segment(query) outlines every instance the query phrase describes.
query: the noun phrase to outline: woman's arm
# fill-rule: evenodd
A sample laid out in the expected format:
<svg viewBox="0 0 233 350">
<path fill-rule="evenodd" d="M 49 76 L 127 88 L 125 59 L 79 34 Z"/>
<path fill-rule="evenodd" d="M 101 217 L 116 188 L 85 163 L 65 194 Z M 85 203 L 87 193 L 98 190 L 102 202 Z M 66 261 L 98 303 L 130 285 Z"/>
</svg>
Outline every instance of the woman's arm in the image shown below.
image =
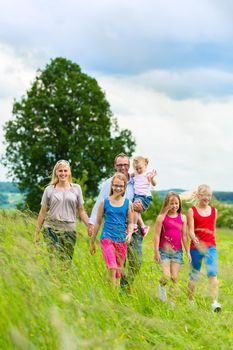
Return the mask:
<svg viewBox="0 0 233 350">
<path fill-rule="evenodd" d="M 182 219 L 183 223 L 182 228 L 182 242 L 186 252 L 187 257 L 190 263 L 191 261 L 190 250 L 188 245 L 187 228 L 187 220 L 185 215 L 182 215 Z"/>
<path fill-rule="evenodd" d="M 129 205 L 127 219 L 127 230 L 126 243 L 130 243 L 132 238 L 133 231 L 134 225 L 133 226 L 134 216 L 134 211 L 132 202 L 129 202 Z"/>
<path fill-rule="evenodd" d="M 154 245 L 154 257 L 155 261 L 160 262 L 159 244 L 160 240 L 161 233 L 163 221 L 164 219 L 164 215 L 160 214 L 157 218 L 155 224 L 155 228 Z"/>
<path fill-rule="evenodd" d="M 41 230 L 42 226 L 44 222 L 45 217 L 48 210 L 47 204 L 43 206 L 42 205 L 38 215 L 37 226 L 34 237 L 34 243 L 37 243 L 39 240 L 39 234 Z"/>
<path fill-rule="evenodd" d="M 87 226 L 88 226 L 88 221 L 89 219 L 87 214 L 83 205 L 79 205 L 78 210 L 79 216 L 82 222 Z"/>
<path fill-rule="evenodd" d="M 95 245 L 95 240 L 98 233 L 98 230 L 101 224 L 104 213 L 104 200 L 102 200 L 98 208 L 98 210 L 96 220 L 94 227 L 93 233 L 91 237 L 90 248 L 90 252 L 92 255 L 94 254 L 96 250 Z"/>
</svg>

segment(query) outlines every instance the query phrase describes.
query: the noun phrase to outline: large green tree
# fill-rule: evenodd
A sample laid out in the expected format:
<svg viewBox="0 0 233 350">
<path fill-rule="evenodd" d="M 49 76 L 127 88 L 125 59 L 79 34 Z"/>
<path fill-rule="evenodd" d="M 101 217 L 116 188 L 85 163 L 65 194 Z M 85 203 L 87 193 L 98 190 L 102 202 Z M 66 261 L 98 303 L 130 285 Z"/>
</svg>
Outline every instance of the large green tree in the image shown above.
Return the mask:
<svg viewBox="0 0 233 350">
<path fill-rule="evenodd" d="M 26 204 L 33 210 L 37 210 L 39 206 L 42 188 L 48 183 L 52 168 L 57 160 L 64 159 L 70 161 L 74 178 L 81 178 L 84 171 L 88 171 L 88 178 L 86 183 L 87 195 L 95 195 L 100 181 L 111 174 L 113 167 L 113 159 L 117 153 L 124 152 L 131 155 L 135 147 L 135 142 L 130 130 L 126 129 L 120 130 L 116 119 L 110 110 L 110 106 L 96 80 L 81 71 L 80 66 L 64 58 L 59 57 L 51 60 L 43 69 L 39 71 L 31 87 L 21 99 L 13 103 L 13 118 L 4 125 L 6 150 L 3 163 L 8 167 L 8 172 L 14 181 L 18 183 L 20 189 L 26 191 Z"/>
</svg>

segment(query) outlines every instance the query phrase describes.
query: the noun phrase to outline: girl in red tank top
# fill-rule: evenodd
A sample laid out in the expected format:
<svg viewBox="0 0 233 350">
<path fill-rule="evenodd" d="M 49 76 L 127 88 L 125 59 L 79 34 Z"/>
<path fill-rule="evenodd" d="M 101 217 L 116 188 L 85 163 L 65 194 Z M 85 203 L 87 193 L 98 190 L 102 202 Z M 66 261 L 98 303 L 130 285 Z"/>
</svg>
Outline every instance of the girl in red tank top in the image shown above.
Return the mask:
<svg viewBox="0 0 233 350">
<path fill-rule="evenodd" d="M 155 250 L 155 261 L 159 263 L 162 271 L 162 275 L 159 281 L 159 297 L 161 301 L 167 301 L 166 289 L 166 285 L 170 279 L 172 283 L 173 296 L 174 298 L 174 286 L 177 284 L 180 267 L 183 261 L 182 244 L 183 243 L 189 261 L 191 261 L 188 244 L 186 229 L 186 219 L 185 215 L 181 214 L 181 201 L 179 195 L 174 192 L 169 192 L 166 197 L 163 206 L 161 213 L 157 217 L 155 225 L 154 252 Z"/>
<path fill-rule="evenodd" d="M 221 311 L 221 304 L 217 302 L 218 292 L 217 267 L 217 258 L 215 234 L 215 224 L 217 216 L 217 209 L 209 205 L 212 196 L 212 192 L 209 186 L 205 185 L 200 185 L 197 190 L 196 195 L 197 201 L 197 205 L 189 209 L 188 214 L 188 227 L 191 240 L 190 247 L 190 252 L 192 260 L 190 275 L 188 286 L 188 293 L 190 301 L 193 302 L 194 292 L 195 292 L 196 282 L 199 278 L 203 258 L 205 261 L 206 268 L 209 281 L 210 294 L 212 301 L 212 311 Z"/>
</svg>

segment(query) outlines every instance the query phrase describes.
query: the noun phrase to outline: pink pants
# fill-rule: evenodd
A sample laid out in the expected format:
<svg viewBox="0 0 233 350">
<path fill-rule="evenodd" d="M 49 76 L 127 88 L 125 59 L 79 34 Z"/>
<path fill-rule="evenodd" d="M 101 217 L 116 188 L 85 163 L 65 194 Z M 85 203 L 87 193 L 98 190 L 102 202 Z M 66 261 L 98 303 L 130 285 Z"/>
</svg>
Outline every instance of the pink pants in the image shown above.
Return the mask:
<svg viewBox="0 0 233 350">
<path fill-rule="evenodd" d="M 116 269 L 116 278 L 121 278 L 122 269 L 126 258 L 127 250 L 127 246 L 125 242 L 115 242 L 109 239 L 105 238 L 100 241 L 103 256 L 105 261 L 108 268 L 109 269 Z"/>
</svg>

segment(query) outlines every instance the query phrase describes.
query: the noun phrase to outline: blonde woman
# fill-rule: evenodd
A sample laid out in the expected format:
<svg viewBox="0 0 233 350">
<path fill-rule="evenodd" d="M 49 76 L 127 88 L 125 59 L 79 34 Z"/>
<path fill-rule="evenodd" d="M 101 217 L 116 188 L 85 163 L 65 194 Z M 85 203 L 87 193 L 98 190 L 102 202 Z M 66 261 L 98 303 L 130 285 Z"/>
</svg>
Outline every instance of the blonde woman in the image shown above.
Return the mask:
<svg viewBox="0 0 233 350">
<path fill-rule="evenodd" d="M 72 259 L 76 240 L 76 225 L 77 211 L 80 218 L 87 227 L 88 223 L 88 217 L 83 206 L 84 202 L 80 185 L 72 183 L 72 176 L 69 162 L 65 160 L 59 160 L 55 165 L 53 169 L 51 181 L 44 191 L 41 202 L 41 208 L 38 217 L 38 222 L 34 238 L 35 243 L 39 241 L 39 235 L 43 225 L 43 234 L 45 241 L 50 249 L 56 249 L 61 257 L 64 258 Z"/>
</svg>

